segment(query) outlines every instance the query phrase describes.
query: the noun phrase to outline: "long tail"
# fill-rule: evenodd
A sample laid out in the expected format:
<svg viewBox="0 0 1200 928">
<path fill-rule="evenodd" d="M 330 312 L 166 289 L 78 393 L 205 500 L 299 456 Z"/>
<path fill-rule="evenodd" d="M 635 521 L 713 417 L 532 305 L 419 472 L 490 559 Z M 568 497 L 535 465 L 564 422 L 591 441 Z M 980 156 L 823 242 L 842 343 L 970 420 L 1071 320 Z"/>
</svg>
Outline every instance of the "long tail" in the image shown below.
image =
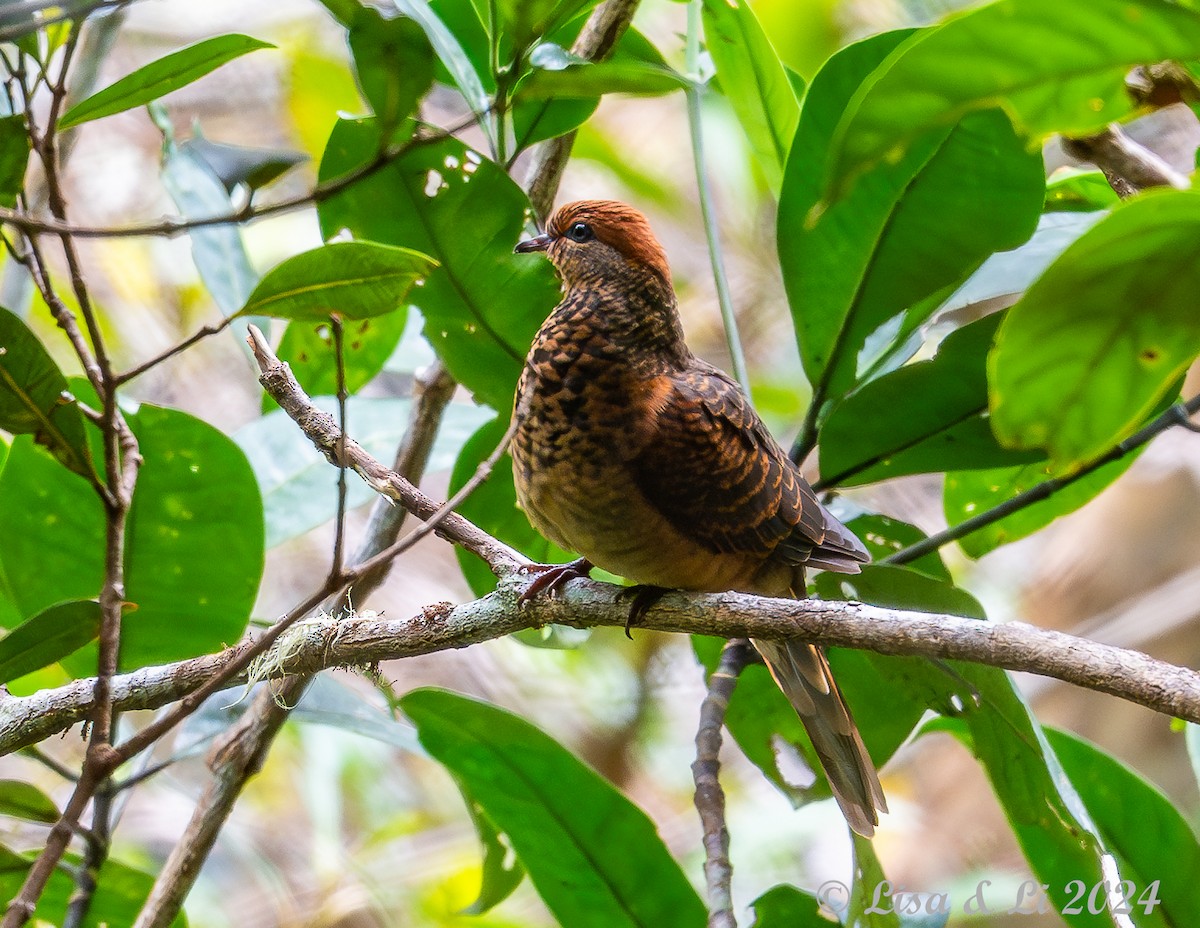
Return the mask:
<svg viewBox="0 0 1200 928">
<path fill-rule="evenodd" d="M 873 762 L 864 745 L 823 652 L 815 646 L 799 641 L 756 641 L 752 642 L 762 655 L 773 677 L 798 714 L 808 733 L 838 803 L 851 828 L 859 834 L 868 837 L 873 835 L 879 812 L 887 812 L 887 805 Z"/>
</svg>

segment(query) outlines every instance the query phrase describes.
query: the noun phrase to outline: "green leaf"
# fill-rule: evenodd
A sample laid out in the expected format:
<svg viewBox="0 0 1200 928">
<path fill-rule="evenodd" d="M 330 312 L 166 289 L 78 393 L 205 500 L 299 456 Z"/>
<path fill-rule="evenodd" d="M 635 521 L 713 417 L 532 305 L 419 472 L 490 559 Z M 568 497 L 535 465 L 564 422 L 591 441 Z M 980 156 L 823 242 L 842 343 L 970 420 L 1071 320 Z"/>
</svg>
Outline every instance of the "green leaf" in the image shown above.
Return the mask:
<svg viewBox="0 0 1200 928">
<path fill-rule="evenodd" d="M 343 342 L 345 385 L 350 394 L 356 393 L 377 375 L 394 352 L 406 328 L 408 313 L 404 305 L 394 311 L 381 316 L 356 320 L 344 325 Z M 337 395 L 337 363 L 331 324 L 327 321 L 314 323 L 306 320 L 295 320 L 287 326 L 276 352 L 279 357 L 287 362 L 298 381 L 309 395 Z M 263 393 L 263 412 L 278 408 L 269 394 Z"/>
<path fill-rule="evenodd" d="M 1098 170 L 1067 169 L 1055 172 L 1054 178 L 1047 182 L 1045 212 L 1087 212 L 1110 209 L 1119 204 L 1120 200 L 1104 174 Z"/>
<path fill-rule="evenodd" d="M 19 114 L 0 117 L 0 206 L 11 208 L 16 205 L 17 195 L 22 191 L 24 184 L 24 177 L 31 149 L 24 116 Z"/>
<path fill-rule="evenodd" d="M 64 129 L 149 103 L 202 77 L 229 61 L 255 50 L 276 47 L 269 43 L 240 34 L 227 34 L 198 42 L 146 65 L 73 106 L 59 121 L 59 128 Z"/>
<path fill-rule="evenodd" d="M 154 876 L 124 864 L 109 857 L 96 876 L 96 890 L 80 928 L 107 928 L 118 925 L 132 925 L 145 903 L 154 885 Z M 68 906 L 77 889 L 71 872 L 83 864 L 78 855 L 68 854 L 64 856 L 64 866 L 55 868 L 33 914 L 37 924 L 63 925 Z M 0 845 L 0 895 L 10 899 L 18 894 L 32 862 L 32 857 L 16 853 Z M 187 928 L 187 918 L 182 913 L 171 922 L 171 928 Z"/>
<path fill-rule="evenodd" d="M 855 175 L 902 158 L 930 132 L 943 132 L 973 111 L 1002 106 L 1024 137 L 1034 144 L 1055 131 L 1068 135 L 1087 135 L 1131 114 L 1135 106 L 1125 88 L 1125 76 L 1132 67 L 1168 59 L 1193 57 L 1200 44 L 1200 15 L 1163 0 L 1092 0 L 1080 3 L 1045 3 L 1040 0 L 996 0 L 922 31 L 890 55 L 848 103 L 834 136 L 823 186 L 829 200 L 843 196 Z"/>
<path fill-rule="evenodd" d="M 704 0 L 702 13 L 706 48 L 712 57 L 723 94 L 730 102 L 772 191 L 779 197 L 786 161 L 799 120 L 800 106 L 786 70 L 746 0 Z"/>
<path fill-rule="evenodd" d="M 282 410 L 276 410 L 240 428 L 232 437 L 248 458 L 262 492 L 266 521 L 266 544 L 269 549 L 305 533 L 333 518 L 336 513 L 337 471 L 310 442 Z M 408 399 L 351 397 L 348 406 L 349 433 L 371 454 L 381 460 L 390 461 L 408 425 Z M 464 442 L 491 413 L 466 403 L 453 403 L 448 407 L 427 467 L 430 472 L 449 469 Z M 376 495 L 363 481 L 352 477 L 348 483 L 348 506 L 354 508 L 374 499 Z M 336 416 L 336 398 L 317 396 L 313 403 L 326 412 Z"/>
<path fill-rule="evenodd" d="M 267 315 L 284 319 L 324 320 L 334 313 L 348 319 L 361 319 L 390 313 L 397 309 L 413 287 L 438 264 L 432 258 L 411 250 L 368 242 L 355 241 L 327 244 L 287 259 L 265 275 L 237 315 Z"/>
<path fill-rule="evenodd" d="M 454 774 L 501 832 L 507 834 L 514 850 L 551 913 L 562 925 L 613 928 L 624 926 L 703 926 L 707 920 L 704 906 L 675 861 L 670 856 L 650 819 L 600 776 L 531 724 L 498 708 L 441 690 L 421 689 L 401 699 L 402 708 L 417 727 L 422 745 Z"/>
<path fill-rule="evenodd" d="M 1200 882 L 1194 878 L 1200 871 L 1200 846 L 1190 824 L 1165 794 L 1135 771 L 1096 746 L 1068 732 L 1046 727 L 1044 732 L 1055 753 L 1098 826 L 1106 843 L 1118 857 L 1122 878 L 1133 881 L 1136 891 L 1128 901 L 1138 926 L 1158 924 L 1173 926 L 1186 926 L 1200 909 Z M 1162 905 L 1153 912 L 1153 921 L 1135 902 L 1138 893 L 1157 880 L 1159 884 L 1158 896 Z"/>
<path fill-rule="evenodd" d="M 880 561 L 904 548 L 923 540 L 927 536 L 916 526 L 882 514 L 870 513 L 852 516 L 840 511 L 836 513 L 863 543 L 871 554 L 873 561 Z M 904 565 L 906 569 L 915 571 L 944 582 L 951 582 L 952 578 L 938 551 L 936 550 Z"/>
<path fill-rule="evenodd" d="M 510 61 L 526 49 L 536 39 L 547 36 L 572 19 L 596 5 L 598 0 L 497 0 L 495 6 L 500 18 L 494 33 L 501 44 L 502 62 Z"/>
<path fill-rule="evenodd" d="M 86 437 L 84 420 L 78 406 L 70 397 L 66 379 L 42 344 L 19 317 L 6 309 L 0 308 L 0 428 L 14 434 L 32 434 L 39 445 L 45 446 L 63 465 L 81 476 L 93 473 L 93 464 Z"/>
<path fill-rule="evenodd" d="M 947 336 L 932 359 L 909 365 L 869 383 L 833 408 L 820 432 L 822 486 L 858 485 L 909 474 L 1005 466 L 1043 459 L 1039 451 L 1013 451 L 998 444 L 987 418 L 986 358 L 1004 313 L 997 313 L 965 326 Z"/>
<path fill-rule="evenodd" d="M 532 526 L 524 512 L 517 505 L 511 458 L 506 452 L 497 462 L 488 479 L 457 508 L 460 513 L 485 531 L 539 563 L 566 563 L 575 557 L 543 538 Z M 496 448 L 508 428 L 508 415 L 495 418 L 481 426 L 463 446 L 452 472 L 449 493 L 454 494 L 474 475 L 478 467 Z M 482 596 L 494 590 L 497 584 L 496 575 L 476 556 L 457 547 L 455 552 L 465 577 L 475 596 Z"/>
<path fill-rule="evenodd" d="M 901 920 L 894 910 L 891 900 L 880 898 L 882 888 L 889 885 L 880 862 L 869 839 L 853 834 L 852 838 L 855 861 L 855 871 L 849 912 L 846 916 L 847 923 L 863 928 L 900 928 Z"/>
<path fill-rule="evenodd" d="M 1200 352 L 1200 320 L 1196 313 L 1195 295 L 1200 289 L 1200 192 L 1165 191 L 1145 194 L 1117 209 L 1068 248 L 1029 289 L 1001 326 L 989 364 L 992 426 L 1001 442 L 1009 447 L 1045 449 L 1056 466 L 1068 467 L 1089 461 L 1134 432 Z"/>
<path fill-rule="evenodd" d="M 129 516 L 125 557 L 126 598 L 135 608 L 123 620 L 121 670 L 178 660 L 221 649 L 240 638 L 254 602 L 263 565 L 262 501 L 252 472 L 242 452 L 222 432 L 182 412 L 144 404 L 126 418 L 137 437 L 143 460 Z M 23 544 L 0 546 L 0 560 L 22 616 L 30 617 L 63 600 L 97 597 L 103 576 L 104 518 L 99 500 L 83 480 L 57 466 L 27 439 L 17 438 L 0 477 L 0 529 L 6 537 L 21 537 Z M 80 652 L 70 662 L 77 674 L 95 673 L 95 661 Z"/>
<path fill-rule="evenodd" d="M 687 88 L 688 80 L 668 67 L 635 61 L 608 60 L 596 63 L 586 62 L 573 63 L 558 69 L 535 68 L 522 82 L 514 99 L 518 102 L 555 98 L 573 98 L 588 99 L 611 93 L 642 95 L 660 95 Z"/>
<path fill-rule="evenodd" d="M 1043 528 L 1060 516 L 1073 511 L 1090 501 L 1126 471 L 1141 451 L 1112 462 L 1058 490 L 1045 500 L 1030 505 L 959 539 L 959 546 L 971 557 L 978 558 L 1000 546 L 1021 539 Z M 1044 461 L 1014 467 L 947 473 L 945 481 L 943 504 L 947 521 L 952 527 L 985 512 L 1047 480 L 1063 474 Z"/>
<path fill-rule="evenodd" d="M 427 37 L 419 25 L 408 17 L 386 18 L 372 7 L 361 7 L 356 14 L 348 38 L 358 80 L 363 95 L 380 121 L 385 138 L 403 120 L 413 114 L 420 99 L 429 91 L 434 77 L 433 50 Z"/>
<path fill-rule="evenodd" d="M 31 784 L 16 780 L 6 779 L 0 781 L 0 814 L 51 825 L 59 820 L 60 813 L 54 802 L 40 790 Z"/>
<path fill-rule="evenodd" d="M 981 113 L 922 139 L 902 159 L 866 176 L 845 199 L 833 205 L 813 227 L 808 214 L 819 199 L 833 127 L 864 77 L 909 35 L 903 32 L 879 35 L 839 51 L 815 77 L 807 95 L 785 174 L 778 219 L 778 253 L 806 374 L 813 385 L 816 408 L 846 392 L 858 375 L 858 355 L 869 335 L 894 316 L 970 273 L 991 253 L 1018 245 L 1033 233 L 1042 204 L 1044 181 L 1041 156 L 1027 151 L 1000 113 Z M 924 311 L 931 314 L 938 304 L 927 302 Z"/>
<path fill-rule="evenodd" d="M 481 80 L 478 72 L 456 36 L 439 17 L 433 6 L 425 0 L 394 0 L 394 4 L 401 12 L 415 21 L 422 28 L 439 60 L 449 74 L 473 113 L 480 116 L 490 111 L 491 104 L 490 97 Z"/>
<path fill-rule="evenodd" d="M 508 897 L 524 879 L 525 869 L 517 859 L 513 859 L 502 835 L 481 807 L 464 790 L 464 797 L 484 852 L 482 867 L 480 892 L 476 900 L 463 910 L 463 914 L 476 915 L 485 913 Z"/>
<path fill-rule="evenodd" d="M 16 627 L 0 640 L 0 683 L 6 683 L 57 662 L 97 638 L 101 623 L 100 607 L 96 600 L 73 600 L 48 607 Z"/>
<path fill-rule="evenodd" d="M 509 409 L 523 362 L 537 328 L 558 300 L 558 284 L 549 263 L 539 256 L 513 255 L 529 200 L 501 169 L 458 141 L 451 139 L 415 148 L 387 167 L 318 205 L 322 231 L 328 236 L 345 227 L 357 238 L 403 246 L 432 256 L 441 265 L 429 274 L 425 285 L 408 296 L 426 318 L 425 334 L 456 379 L 474 393 L 477 400 L 498 409 Z M 333 132 L 320 169 L 322 180 L 340 175 L 370 160 L 379 146 L 376 127 L 371 120 L 341 120 Z"/>
<path fill-rule="evenodd" d="M 821 914 L 821 905 L 815 896 L 789 885 L 777 885 L 758 897 L 752 904 L 756 918 L 751 928 L 831 928 L 832 922 Z"/>
</svg>

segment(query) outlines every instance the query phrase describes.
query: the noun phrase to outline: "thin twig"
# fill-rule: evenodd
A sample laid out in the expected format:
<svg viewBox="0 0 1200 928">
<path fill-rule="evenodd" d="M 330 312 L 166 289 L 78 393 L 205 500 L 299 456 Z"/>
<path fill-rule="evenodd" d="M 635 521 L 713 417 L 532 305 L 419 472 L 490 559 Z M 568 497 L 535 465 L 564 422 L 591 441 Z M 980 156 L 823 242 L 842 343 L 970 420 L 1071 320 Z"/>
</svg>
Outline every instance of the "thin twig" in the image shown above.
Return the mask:
<svg viewBox="0 0 1200 928">
<path fill-rule="evenodd" d="M 179 343 L 167 349 L 156 356 L 124 372 L 113 375 L 116 386 L 120 386 L 152 369 L 163 362 L 186 350 L 201 340 L 224 331 L 234 320 L 233 316 L 224 317 L 220 322 L 205 326 Z"/>
<path fill-rule="evenodd" d="M 691 767 L 695 786 L 694 802 L 701 821 L 706 859 L 704 867 L 709 909 L 708 928 L 736 928 L 731 889 L 732 865 L 729 856 L 729 836 L 725 819 L 725 796 L 719 780 L 722 731 L 729 702 L 736 687 L 739 675 L 748 662 L 750 643 L 745 637 L 728 640 L 722 651 L 718 665 L 708 682 L 707 694 L 701 705 L 700 720 L 695 740 L 696 758 Z"/>
<path fill-rule="evenodd" d="M 347 402 L 348 394 L 346 387 L 344 348 L 344 332 L 342 318 L 337 312 L 330 315 L 336 370 L 338 425 L 340 433 L 337 450 L 337 464 L 338 472 L 336 513 L 335 518 L 335 534 L 330 571 L 330 584 L 339 584 L 343 575 L 344 549 L 346 524 L 347 480 L 347 468 L 345 460 L 345 446 L 348 430 Z"/>
<path fill-rule="evenodd" d="M 708 175 L 703 139 L 703 118 L 701 98 L 704 89 L 700 81 L 700 19 L 702 0 L 691 0 L 688 6 L 686 46 L 686 62 L 690 83 L 685 91 L 692 150 L 701 211 L 720 311 L 734 376 L 746 394 L 750 396 L 750 379 L 725 269 L 711 185 Z"/>
<path fill-rule="evenodd" d="M 78 779 L 78 774 L 73 770 L 43 751 L 34 744 L 21 748 L 20 753 L 40 763 L 67 781 L 74 782 Z"/>
<path fill-rule="evenodd" d="M 1185 402 L 1174 405 L 1138 432 L 1121 442 L 1095 460 L 1069 475 L 1049 479 L 986 511 L 898 551 L 882 560 L 885 564 L 903 564 L 908 563 L 1045 499 L 1103 466 L 1129 454 L 1172 426 L 1181 425 L 1191 429 L 1190 417 L 1200 411 L 1200 394 Z"/>
</svg>

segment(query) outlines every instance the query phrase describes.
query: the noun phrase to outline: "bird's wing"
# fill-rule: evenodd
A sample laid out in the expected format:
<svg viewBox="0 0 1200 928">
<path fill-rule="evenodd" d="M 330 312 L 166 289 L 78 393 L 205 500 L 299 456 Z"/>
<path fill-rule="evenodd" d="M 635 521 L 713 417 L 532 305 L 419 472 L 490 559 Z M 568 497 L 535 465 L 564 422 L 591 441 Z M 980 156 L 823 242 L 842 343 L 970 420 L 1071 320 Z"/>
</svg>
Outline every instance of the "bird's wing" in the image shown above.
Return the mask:
<svg viewBox="0 0 1200 928">
<path fill-rule="evenodd" d="M 638 455 L 630 462 L 636 486 L 675 528 L 716 552 L 759 554 L 790 564 L 802 564 L 853 573 L 870 557 L 859 541 L 821 506 L 811 488 L 756 414 L 738 385 L 717 369 L 695 360 L 684 372 L 661 374 L 650 392 L 656 400 L 641 426 L 645 431 Z"/>
</svg>

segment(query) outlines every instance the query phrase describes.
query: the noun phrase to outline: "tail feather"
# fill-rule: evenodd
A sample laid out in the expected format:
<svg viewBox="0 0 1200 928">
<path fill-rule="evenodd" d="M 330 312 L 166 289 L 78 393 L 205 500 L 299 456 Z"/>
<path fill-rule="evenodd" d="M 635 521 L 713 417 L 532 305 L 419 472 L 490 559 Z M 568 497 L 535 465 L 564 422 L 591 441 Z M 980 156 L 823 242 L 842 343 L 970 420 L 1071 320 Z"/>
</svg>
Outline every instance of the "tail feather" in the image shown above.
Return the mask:
<svg viewBox="0 0 1200 928">
<path fill-rule="evenodd" d="M 807 731 L 841 810 L 853 830 L 866 838 L 873 835 L 879 812 L 887 812 L 887 805 L 874 764 L 863 743 L 848 708 L 834 679 L 824 653 L 818 647 L 799 641 L 756 641 L 752 642 L 762 655 L 776 682 L 794 707 Z"/>
</svg>

